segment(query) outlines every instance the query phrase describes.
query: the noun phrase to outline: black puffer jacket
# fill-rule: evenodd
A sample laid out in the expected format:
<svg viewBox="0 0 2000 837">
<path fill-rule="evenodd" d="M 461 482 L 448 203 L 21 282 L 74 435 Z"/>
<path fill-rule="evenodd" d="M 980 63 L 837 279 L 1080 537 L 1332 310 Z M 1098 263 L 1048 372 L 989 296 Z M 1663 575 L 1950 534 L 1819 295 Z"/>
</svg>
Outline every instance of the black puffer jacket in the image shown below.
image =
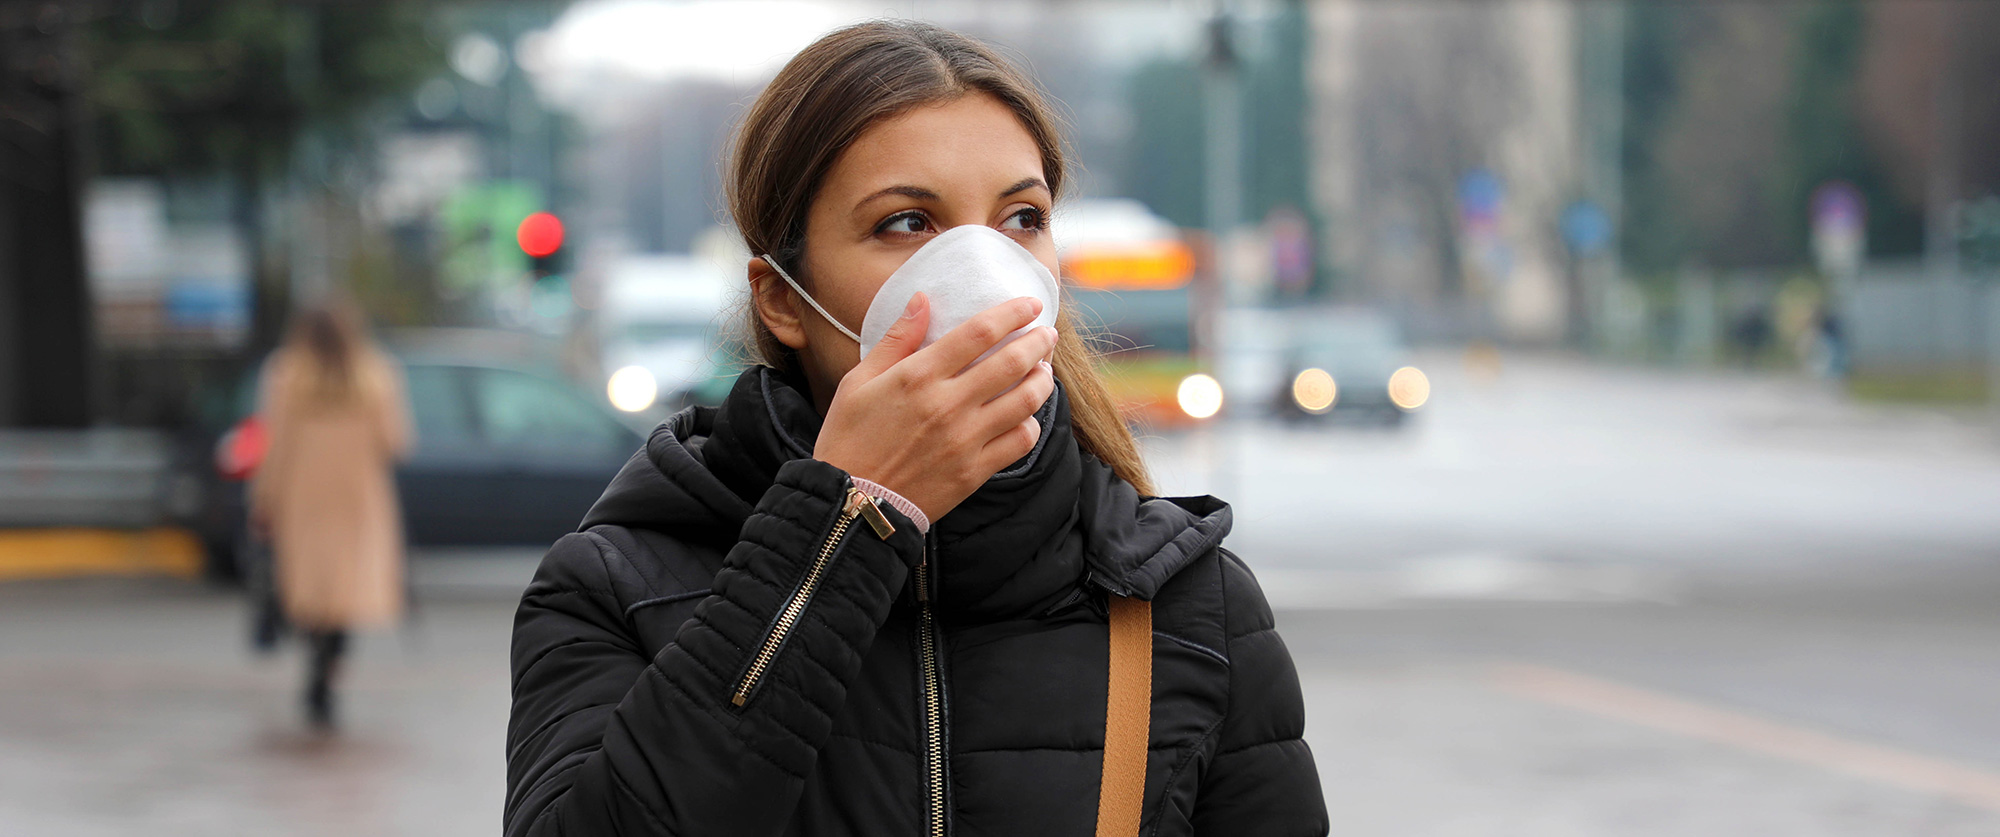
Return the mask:
<svg viewBox="0 0 2000 837">
<path fill-rule="evenodd" d="M 894 532 L 884 539 L 863 519 L 850 519 L 847 474 L 808 455 L 820 420 L 802 391 L 767 369 L 750 370 L 719 409 L 686 410 L 659 426 L 574 533 L 554 545 L 522 599 L 514 628 L 505 833 L 512 835 L 1090 835 L 1094 829 L 1104 734 L 1108 647 L 1106 591 L 1154 602 L 1154 693 L 1142 834 L 1319 835 L 1329 828 L 1312 756 L 1302 738 L 1303 706 L 1295 670 L 1251 572 L 1218 544 L 1229 527 L 1229 508 L 1213 498 L 1145 499 L 1076 446 L 1060 390 L 1038 414 L 1045 429 L 1036 451 L 993 479 L 924 535 L 883 503 Z"/>
</svg>

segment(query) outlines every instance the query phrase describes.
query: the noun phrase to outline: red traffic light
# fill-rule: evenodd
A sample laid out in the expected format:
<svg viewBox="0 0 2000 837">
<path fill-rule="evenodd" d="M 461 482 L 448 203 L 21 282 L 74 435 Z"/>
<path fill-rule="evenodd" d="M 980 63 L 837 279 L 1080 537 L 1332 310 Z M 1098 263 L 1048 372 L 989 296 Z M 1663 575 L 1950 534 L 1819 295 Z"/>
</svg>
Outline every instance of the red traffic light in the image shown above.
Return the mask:
<svg viewBox="0 0 2000 837">
<path fill-rule="evenodd" d="M 537 212 L 526 216 L 517 229 L 517 241 L 524 253 L 531 257 L 540 258 L 552 255 L 561 247 L 564 237 L 563 223 L 554 215 L 546 212 Z"/>
</svg>

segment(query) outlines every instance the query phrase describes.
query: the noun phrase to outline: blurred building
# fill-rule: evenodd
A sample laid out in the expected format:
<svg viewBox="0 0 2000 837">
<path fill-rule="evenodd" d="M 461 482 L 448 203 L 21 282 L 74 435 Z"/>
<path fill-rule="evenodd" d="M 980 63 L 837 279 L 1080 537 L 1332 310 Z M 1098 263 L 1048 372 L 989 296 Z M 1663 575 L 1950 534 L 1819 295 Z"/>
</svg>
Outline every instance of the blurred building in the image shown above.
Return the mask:
<svg viewBox="0 0 2000 837">
<path fill-rule="evenodd" d="M 1546 343 L 1562 339 L 1572 282 L 1566 278 L 1566 254 L 1555 220 L 1579 188 L 1580 130 L 1576 63 L 1577 6 L 1557 0 L 1509 0 L 1485 4 L 1401 3 L 1330 0 L 1310 5 L 1311 55 L 1307 76 L 1313 200 L 1323 222 L 1324 252 L 1346 278 L 1345 295 L 1402 310 L 1419 332 Z"/>
</svg>

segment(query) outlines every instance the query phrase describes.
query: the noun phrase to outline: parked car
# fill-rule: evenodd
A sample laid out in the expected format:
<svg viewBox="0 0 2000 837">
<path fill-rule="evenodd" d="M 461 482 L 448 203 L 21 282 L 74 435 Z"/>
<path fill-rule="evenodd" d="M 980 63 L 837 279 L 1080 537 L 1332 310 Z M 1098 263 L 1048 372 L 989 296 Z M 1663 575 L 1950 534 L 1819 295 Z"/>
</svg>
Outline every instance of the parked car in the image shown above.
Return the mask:
<svg viewBox="0 0 2000 837">
<path fill-rule="evenodd" d="M 1264 415 L 1299 421 L 1353 420 L 1398 425 L 1428 400 L 1430 383 L 1421 371 L 1409 364 L 1409 350 L 1396 323 L 1383 314 L 1366 308 L 1242 309 L 1225 310 L 1221 319 L 1219 375 L 1227 399 L 1225 409 L 1237 415 Z"/>
<path fill-rule="evenodd" d="M 1268 397 L 1275 412 L 1290 420 L 1359 419 L 1397 426 L 1429 399 L 1429 379 L 1409 362 L 1409 348 L 1396 324 L 1386 316 L 1368 309 L 1323 309 L 1303 311 L 1295 318 L 1280 387 Z"/>
<path fill-rule="evenodd" d="M 526 354 L 492 351 L 516 336 L 466 332 L 433 332 L 384 341 L 405 367 L 408 400 L 418 440 L 409 459 L 397 469 L 397 482 L 409 543 L 418 546 L 547 545 L 574 529 L 614 474 L 645 441 L 640 429 L 627 423 L 602 399 L 567 383 L 551 369 L 528 360 Z M 208 503 L 195 522 L 209 548 L 216 574 L 233 577 L 245 514 L 243 483 L 217 473 L 209 480 Z M 246 377 L 236 398 L 239 427 L 254 407 L 254 374 Z M 218 468 L 235 464 L 230 450 L 218 449 Z M 219 447 L 239 440 L 239 431 L 222 435 Z"/>
</svg>

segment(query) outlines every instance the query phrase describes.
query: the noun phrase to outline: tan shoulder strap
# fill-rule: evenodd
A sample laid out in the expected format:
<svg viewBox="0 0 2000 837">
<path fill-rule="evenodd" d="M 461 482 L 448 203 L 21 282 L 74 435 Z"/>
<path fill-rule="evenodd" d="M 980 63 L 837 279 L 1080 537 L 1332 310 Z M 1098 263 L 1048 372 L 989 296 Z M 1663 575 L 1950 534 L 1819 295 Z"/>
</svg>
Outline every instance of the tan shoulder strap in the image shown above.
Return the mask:
<svg viewBox="0 0 2000 837">
<path fill-rule="evenodd" d="M 1146 774 L 1152 691 L 1152 636 L 1150 602 L 1115 595 L 1108 597 L 1110 638 L 1106 733 L 1096 837 L 1132 837 L 1139 832 Z"/>
</svg>

